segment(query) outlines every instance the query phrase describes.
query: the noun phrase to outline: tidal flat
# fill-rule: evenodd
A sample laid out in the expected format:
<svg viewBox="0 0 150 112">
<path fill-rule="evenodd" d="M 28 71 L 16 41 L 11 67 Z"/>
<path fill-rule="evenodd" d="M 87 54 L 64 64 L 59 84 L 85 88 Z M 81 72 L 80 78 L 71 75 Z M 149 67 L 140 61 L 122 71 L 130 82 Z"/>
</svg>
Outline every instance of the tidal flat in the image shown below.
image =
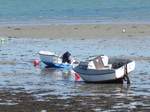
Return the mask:
<svg viewBox="0 0 150 112">
<path fill-rule="evenodd" d="M 150 46 L 149 48 L 150 38 L 148 37 L 137 37 L 129 38 L 131 37 L 121 38 L 113 37 L 111 38 L 98 38 L 84 39 L 80 38 L 76 39 L 70 38 L 54 39 L 44 38 L 42 39 L 36 38 L 31 39 L 27 38 L 6 38 L 5 42 L 0 44 L 0 107 L 0 111 L 13 112 L 35 112 L 74 111 L 81 111 L 85 112 L 90 111 L 96 112 L 103 111 L 143 111 L 148 112 L 150 109 L 150 79 Z M 80 60 L 84 60 L 88 57 L 103 54 L 113 57 L 119 57 L 132 59 L 136 61 L 136 69 L 129 76 L 131 81 L 131 85 L 121 84 L 88 84 L 84 82 L 77 82 L 71 79 L 71 73 L 64 70 L 61 70 L 49 68 L 45 68 L 45 65 L 41 63 L 39 67 L 34 67 L 32 63 L 34 59 L 39 59 L 38 50 L 47 50 L 55 52 L 58 54 L 63 54 L 66 50 L 71 52 L 72 55 Z"/>
</svg>

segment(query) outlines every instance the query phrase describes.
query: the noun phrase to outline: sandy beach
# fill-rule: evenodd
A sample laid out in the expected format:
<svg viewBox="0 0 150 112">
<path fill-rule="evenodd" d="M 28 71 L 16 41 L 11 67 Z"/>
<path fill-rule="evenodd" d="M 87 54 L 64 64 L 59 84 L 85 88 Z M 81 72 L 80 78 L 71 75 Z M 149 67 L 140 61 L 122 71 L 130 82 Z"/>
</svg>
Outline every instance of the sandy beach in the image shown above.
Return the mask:
<svg viewBox="0 0 150 112">
<path fill-rule="evenodd" d="M 58 25 L 52 24 L 50 25 L 14 25 L 0 26 L 0 37 L 6 37 L 25 38 L 48 38 L 52 39 L 59 38 L 93 38 L 110 37 L 148 37 L 150 34 L 150 24 L 70 24 L 72 25 L 64 24 L 60 24 Z"/>
</svg>

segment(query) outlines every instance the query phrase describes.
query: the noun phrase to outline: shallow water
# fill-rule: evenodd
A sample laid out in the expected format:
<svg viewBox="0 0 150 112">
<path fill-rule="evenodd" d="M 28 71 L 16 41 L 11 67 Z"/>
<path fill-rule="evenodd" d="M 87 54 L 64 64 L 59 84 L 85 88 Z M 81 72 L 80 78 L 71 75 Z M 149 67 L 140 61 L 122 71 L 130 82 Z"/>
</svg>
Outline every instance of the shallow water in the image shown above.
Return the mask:
<svg viewBox="0 0 150 112">
<path fill-rule="evenodd" d="M 46 111 L 93 111 L 97 112 L 102 111 L 149 111 L 150 109 L 150 55 L 150 47 L 148 47 L 150 42 L 150 38 L 146 37 L 138 38 L 119 38 L 114 38 L 85 39 L 24 39 L 8 38 L 5 42 L 0 44 L 0 111 L 8 111 L 12 112 L 21 111 L 35 111 L 37 112 Z M 39 59 L 38 52 L 40 50 L 49 50 L 54 51 L 58 54 L 61 54 L 67 50 L 71 52 L 73 56 L 81 60 L 85 60 L 88 56 L 92 56 L 102 54 L 115 57 L 123 57 L 130 58 L 136 61 L 136 67 L 135 71 L 130 74 L 131 85 L 105 84 L 87 84 L 83 82 L 75 82 L 73 79 L 72 74 L 64 70 L 58 70 L 50 68 L 45 68 L 43 63 L 37 67 L 33 67 L 32 61 L 35 59 Z"/>
</svg>

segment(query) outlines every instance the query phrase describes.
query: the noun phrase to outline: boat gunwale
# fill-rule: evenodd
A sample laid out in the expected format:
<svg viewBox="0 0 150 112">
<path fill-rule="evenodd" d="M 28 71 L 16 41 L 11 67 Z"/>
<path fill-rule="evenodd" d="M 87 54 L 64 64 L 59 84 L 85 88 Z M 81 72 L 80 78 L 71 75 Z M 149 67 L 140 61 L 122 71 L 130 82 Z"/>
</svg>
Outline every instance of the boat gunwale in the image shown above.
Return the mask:
<svg viewBox="0 0 150 112">
<path fill-rule="evenodd" d="M 50 56 L 54 56 L 58 58 L 62 58 L 59 56 L 54 54 L 50 55 L 52 54 L 43 54 L 39 53 L 39 55 Z"/>
</svg>

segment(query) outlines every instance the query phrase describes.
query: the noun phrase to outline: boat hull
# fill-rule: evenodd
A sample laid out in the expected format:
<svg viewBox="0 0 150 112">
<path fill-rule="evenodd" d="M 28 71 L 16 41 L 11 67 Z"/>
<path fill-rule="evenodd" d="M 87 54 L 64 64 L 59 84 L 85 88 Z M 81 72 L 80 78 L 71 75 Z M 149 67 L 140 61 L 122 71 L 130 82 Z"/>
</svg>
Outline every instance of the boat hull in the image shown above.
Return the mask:
<svg viewBox="0 0 150 112">
<path fill-rule="evenodd" d="M 72 67 L 72 65 L 71 64 L 63 63 L 55 63 L 47 62 L 41 61 L 48 67 L 58 68 L 62 68 L 71 69 Z"/>
<path fill-rule="evenodd" d="M 101 81 L 85 81 L 84 79 L 84 82 L 89 83 L 96 83 L 100 84 L 98 83 L 103 84 L 107 84 L 105 83 L 110 84 L 114 83 L 117 84 L 115 83 L 122 84 L 124 80 L 124 78 L 120 78 L 118 79 L 109 80 Z"/>
<path fill-rule="evenodd" d="M 118 68 L 115 69 L 111 68 L 105 68 L 98 70 L 100 69 L 91 69 L 85 68 L 81 66 L 78 66 L 74 68 L 74 71 L 78 73 L 85 82 L 92 83 L 114 83 L 112 82 L 119 83 L 117 82 L 121 83 L 120 82 L 122 83 L 124 78 L 129 76 L 128 75 L 128 74 L 135 69 L 135 62 L 133 61 L 129 61 L 129 62 L 123 65 Z"/>
<path fill-rule="evenodd" d="M 77 67 L 73 70 L 78 73 L 79 73 L 82 78 L 85 82 L 102 82 L 116 80 L 115 73 L 115 71 L 113 70 L 100 70 L 102 71 L 96 70 L 91 70 L 93 69 L 89 70 L 91 69 L 84 70 Z"/>
<path fill-rule="evenodd" d="M 48 51 L 40 51 L 39 53 L 41 62 L 43 62 L 47 67 L 60 68 L 71 69 L 72 67 L 72 65 L 67 63 L 62 63 L 62 59 L 58 56 L 53 53 L 52 53 Z"/>
</svg>

